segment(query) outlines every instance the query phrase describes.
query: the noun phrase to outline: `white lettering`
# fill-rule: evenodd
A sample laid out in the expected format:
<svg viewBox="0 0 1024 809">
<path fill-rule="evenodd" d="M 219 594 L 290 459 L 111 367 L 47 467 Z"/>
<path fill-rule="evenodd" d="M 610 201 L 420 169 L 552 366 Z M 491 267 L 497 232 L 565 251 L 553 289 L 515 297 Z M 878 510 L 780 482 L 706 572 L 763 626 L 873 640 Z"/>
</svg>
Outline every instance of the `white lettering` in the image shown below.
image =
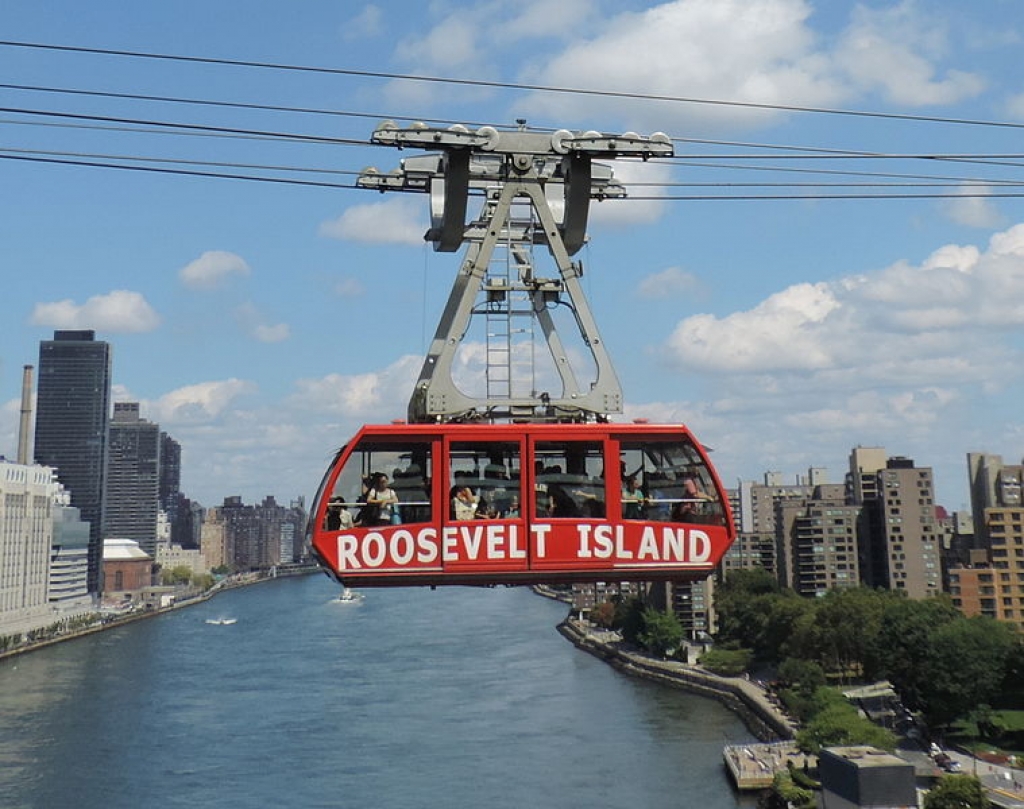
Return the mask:
<svg viewBox="0 0 1024 809">
<path fill-rule="evenodd" d="M 616 549 L 616 556 L 620 559 L 629 559 L 633 558 L 633 553 L 625 547 L 625 526 L 621 525 L 615 525 Z"/>
<path fill-rule="evenodd" d="M 644 528 L 638 553 L 638 558 L 643 559 L 650 559 L 657 561 L 660 559 L 654 529 L 650 525 Z"/>
<path fill-rule="evenodd" d="M 676 528 L 668 526 L 663 528 L 662 534 L 663 548 L 662 558 L 666 561 L 676 561 L 681 562 L 685 560 L 685 529 L 680 527 Z"/>
<path fill-rule="evenodd" d="M 466 550 L 468 559 L 476 561 L 479 557 L 481 544 L 483 539 L 483 526 L 478 525 L 474 526 L 461 526 L 463 543 Z"/>
<path fill-rule="evenodd" d="M 362 556 L 367 565 L 371 567 L 378 567 L 382 565 L 386 557 L 387 549 L 384 537 L 378 532 L 370 532 L 363 538 L 362 549 Z"/>
<path fill-rule="evenodd" d="M 338 570 L 346 570 L 359 569 L 361 565 L 358 560 L 356 552 L 357 550 L 357 537 L 350 535 L 339 535 L 337 539 L 338 545 Z"/>
<path fill-rule="evenodd" d="M 693 529 L 689 529 L 689 561 L 694 562 L 701 562 L 706 561 L 710 558 L 711 552 L 711 542 L 707 533 L 701 530 Z"/>
<path fill-rule="evenodd" d="M 531 525 L 531 532 L 533 536 L 534 546 L 536 553 L 536 559 L 544 559 L 546 555 L 546 537 L 551 528 L 551 524 Z"/>
<path fill-rule="evenodd" d="M 411 532 L 405 529 L 399 529 L 392 534 L 390 538 L 390 554 L 393 562 L 399 565 L 405 565 L 412 561 L 415 550 L 415 544 Z"/>
<path fill-rule="evenodd" d="M 599 525 L 595 527 L 594 536 L 595 545 L 594 556 L 598 558 L 605 559 L 612 557 L 615 551 L 615 543 L 613 537 L 613 526 L 609 525 Z"/>
<path fill-rule="evenodd" d="M 457 527 L 453 526 L 445 526 L 443 530 L 442 547 L 442 558 L 445 562 L 458 560 L 458 539 L 457 535 L 458 531 Z"/>
<path fill-rule="evenodd" d="M 417 561 L 424 564 L 434 562 L 438 559 L 439 551 L 438 544 L 436 543 L 437 535 L 435 529 L 431 528 L 425 528 L 418 533 L 417 540 Z"/>
<path fill-rule="evenodd" d="M 577 530 L 579 539 L 579 546 L 577 554 L 577 558 L 590 558 L 592 554 L 589 547 L 589 536 L 592 526 L 588 524 L 577 526 Z"/>
<path fill-rule="evenodd" d="M 526 552 L 524 548 L 520 548 L 518 544 L 518 526 L 513 524 L 509 526 L 509 559 L 526 559 Z"/>
<path fill-rule="evenodd" d="M 490 524 L 487 528 L 487 557 L 489 560 L 496 559 L 503 559 L 507 558 L 504 548 L 505 536 L 505 526 L 498 524 Z"/>
</svg>

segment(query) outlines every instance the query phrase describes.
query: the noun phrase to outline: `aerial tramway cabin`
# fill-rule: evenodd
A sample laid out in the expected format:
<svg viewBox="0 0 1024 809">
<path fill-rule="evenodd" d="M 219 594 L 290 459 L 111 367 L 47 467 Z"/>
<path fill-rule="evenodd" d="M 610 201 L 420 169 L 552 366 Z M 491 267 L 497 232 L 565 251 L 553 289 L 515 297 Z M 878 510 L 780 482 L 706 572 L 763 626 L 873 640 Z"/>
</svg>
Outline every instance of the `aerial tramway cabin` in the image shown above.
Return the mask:
<svg viewBox="0 0 1024 809">
<path fill-rule="evenodd" d="M 707 577 L 732 541 L 734 527 L 723 489 L 703 449 L 683 425 L 597 424 L 400 424 L 364 427 L 337 455 L 316 498 L 311 544 L 322 564 L 347 586 L 382 586 L 458 584 L 482 585 L 603 581 L 682 580 Z M 398 501 L 386 516 L 364 500 L 376 474 L 384 474 Z"/>
</svg>

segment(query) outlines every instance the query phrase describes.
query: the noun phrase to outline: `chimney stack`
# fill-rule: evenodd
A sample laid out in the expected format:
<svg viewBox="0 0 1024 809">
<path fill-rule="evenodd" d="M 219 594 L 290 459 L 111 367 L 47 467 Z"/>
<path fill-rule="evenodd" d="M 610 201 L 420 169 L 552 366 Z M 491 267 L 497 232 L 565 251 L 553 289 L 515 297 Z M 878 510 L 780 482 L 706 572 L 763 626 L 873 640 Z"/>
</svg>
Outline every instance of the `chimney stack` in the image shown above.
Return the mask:
<svg viewBox="0 0 1024 809">
<path fill-rule="evenodd" d="M 19 464 L 25 465 L 29 464 L 29 455 L 30 431 L 32 408 L 33 366 L 27 364 L 23 369 L 23 377 L 22 398 L 17 460 Z"/>
</svg>

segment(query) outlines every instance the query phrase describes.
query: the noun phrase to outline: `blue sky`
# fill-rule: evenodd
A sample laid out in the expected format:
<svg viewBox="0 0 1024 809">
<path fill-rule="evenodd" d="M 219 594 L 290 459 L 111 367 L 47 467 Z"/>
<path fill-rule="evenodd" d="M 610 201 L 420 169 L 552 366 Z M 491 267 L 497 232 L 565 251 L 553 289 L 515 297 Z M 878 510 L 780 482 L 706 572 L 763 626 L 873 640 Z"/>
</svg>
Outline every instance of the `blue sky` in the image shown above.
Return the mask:
<svg viewBox="0 0 1024 809">
<path fill-rule="evenodd" d="M 673 161 L 614 165 L 633 199 L 596 204 L 585 249 L 585 287 L 624 387 L 627 417 L 687 422 L 710 447 L 726 485 L 779 470 L 788 482 L 815 465 L 840 481 L 852 446 L 880 446 L 935 469 L 939 501 L 953 509 L 966 505 L 966 452 L 989 451 L 1017 463 L 1024 453 L 1021 323 L 1024 319 L 1024 205 L 1018 196 L 1024 176 L 1024 87 L 1020 7 L 1010 0 L 864 3 L 757 0 L 361 3 L 314 2 L 39 3 L 8 0 L 0 23 L 3 41 L 338 69 L 349 73 L 301 71 L 0 46 L 0 279 L 0 453 L 15 454 L 22 365 L 37 363 L 38 343 L 59 328 L 91 328 L 114 346 L 115 399 L 141 402 L 144 413 L 183 444 L 183 490 L 208 506 L 236 493 L 251 500 L 312 494 L 330 454 L 361 424 L 400 417 L 460 260 L 421 242 L 428 220 L 426 197 L 44 163 L 55 159 L 309 179 L 349 186 L 366 165 L 392 170 L 403 154 L 365 144 L 378 120 L 451 122 L 580 130 L 664 132 L 677 139 Z M 355 71 L 872 113 L 868 116 L 552 92 L 353 75 Z M 350 140 L 356 144 L 245 136 L 239 130 Z M 805 199 L 663 199 L 667 196 L 803 195 Z M 224 103 L 339 111 L 345 115 L 242 109 Z M 849 194 L 919 194 L 913 199 L 825 199 Z M 108 97 L 96 93 L 174 97 L 204 104 Z M 181 123 L 235 131 L 186 135 Z M 475 372 L 471 350 L 459 373 Z"/>
</svg>

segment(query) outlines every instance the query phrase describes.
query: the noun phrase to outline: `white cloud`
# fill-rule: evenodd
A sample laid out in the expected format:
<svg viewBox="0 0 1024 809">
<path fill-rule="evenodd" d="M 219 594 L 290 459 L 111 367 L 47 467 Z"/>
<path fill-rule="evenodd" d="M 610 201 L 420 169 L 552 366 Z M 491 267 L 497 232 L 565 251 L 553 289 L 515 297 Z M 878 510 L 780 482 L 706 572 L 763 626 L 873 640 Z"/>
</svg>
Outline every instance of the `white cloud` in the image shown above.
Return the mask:
<svg viewBox="0 0 1024 809">
<path fill-rule="evenodd" d="M 574 41 L 567 49 L 524 73 L 527 82 L 560 87 L 585 88 L 663 96 L 762 103 L 821 105 L 835 102 L 844 92 L 826 56 L 816 50 L 815 34 L 807 23 L 812 7 L 802 0 L 673 0 L 639 12 L 624 12 L 606 20 L 603 29 L 593 37 Z M 552 120 L 612 118 L 631 128 L 661 128 L 671 125 L 691 132 L 709 122 L 748 125 L 773 119 L 776 113 L 721 105 L 702 105 L 539 93 L 529 97 L 524 107 L 530 115 Z"/>
<path fill-rule="evenodd" d="M 1011 96 L 1007 99 L 1004 106 L 1007 116 L 1017 121 L 1024 121 L 1024 93 L 1020 93 Z"/>
<path fill-rule="evenodd" d="M 946 33 L 937 18 L 912 2 L 905 1 L 889 8 L 873 9 L 858 4 L 853 11 L 851 24 L 842 37 L 836 52 L 836 61 L 856 85 L 864 89 L 880 89 L 889 101 L 899 106 L 920 106 L 952 103 L 978 95 L 984 87 L 984 80 L 978 75 L 954 69 L 937 76 L 936 61 L 947 52 Z"/>
<path fill-rule="evenodd" d="M 182 425 L 205 423 L 217 418 L 227 411 L 239 397 L 255 393 L 256 387 L 253 383 L 235 378 L 225 380 L 200 383 L 173 390 L 154 401 L 148 402 L 148 409 L 152 414 L 151 418 L 163 426 L 174 427 Z"/>
<path fill-rule="evenodd" d="M 408 63 L 426 65 L 433 69 L 454 70 L 477 61 L 481 56 L 478 45 L 479 27 L 473 15 L 460 11 L 445 18 L 423 35 L 409 38 L 400 43 L 396 50 L 396 56 Z"/>
<path fill-rule="evenodd" d="M 265 317 L 251 301 L 236 308 L 235 315 L 238 322 L 248 335 L 259 342 L 268 343 L 282 342 L 290 337 L 290 327 L 285 323 L 269 324 Z"/>
<path fill-rule="evenodd" d="M 232 276 L 246 276 L 250 274 L 250 268 L 246 261 L 236 254 L 225 251 L 207 251 L 184 267 L 179 272 L 179 277 L 182 283 L 188 288 L 206 290 L 221 287 Z"/>
<path fill-rule="evenodd" d="M 34 307 L 30 322 L 34 325 L 53 327 L 59 329 L 91 329 L 113 333 L 137 333 L 154 331 L 160 324 L 160 317 L 140 293 L 126 290 L 115 290 L 103 295 L 92 296 L 81 306 L 70 299 L 55 302 L 39 303 Z"/>
<path fill-rule="evenodd" d="M 668 163 L 655 161 L 617 160 L 612 167 L 615 178 L 626 187 L 627 199 L 592 200 L 589 208 L 591 224 L 616 226 L 652 223 L 658 221 L 664 213 L 666 203 L 663 199 L 667 193 L 666 184 L 673 180 L 673 167 Z"/>
<path fill-rule="evenodd" d="M 662 271 L 648 276 L 641 281 L 637 288 L 638 295 L 643 298 L 650 299 L 662 299 L 672 298 L 683 294 L 691 296 L 701 288 L 700 282 L 695 275 L 679 267 L 670 267 Z"/>
<path fill-rule="evenodd" d="M 338 219 L 322 223 L 319 228 L 319 235 L 336 239 L 370 243 L 412 245 L 422 245 L 427 228 L 428 202 L 423 195 L 395 196 L 382 202 L 350 206 Z"/>
<path fill-rule="evenodd" d="M 839 301 L 825 283 L 797 285 L 774 295 L 752 310 L 733 314 L 721 319 L 708 315 L 698 315 L 688 318 L 678 325 L 668 341 L 669 351 L 688 366 L 709 370 L 761 372 L 774 369 L 805 370 L 828 367 L 833 361 L 828 345 L 819 338 L 830 314 L 839 308 Z"/>
<path fill-rule="evenodd" d="M 334 373 L 316 379 L 301 379 L 296 382 L 296 393 L 289 398 L 289 407 L 336 417 L 341 416 L 356 423 L 388 421 L 393 418 L 404 417 L 409 396 L 422 363 L 422 357 L 404 356 L 380 371 L 346 375 Z"/>
<path fill-rule="evenodd" d="M 941 207 L 945 215 L 953 222 L 970 227 L 989 229 L 1000 226 L 1005 223 L 1005 218 L 991 199 L 987 199 L 985 195 L 991 192 L 991 187 L 966 186 L 961 189 L 961 198 L 943 200 Z"/>
<path fill-rule="evenodd" d="M 937 250 L 918 266 L 902 261 L 880 271 L 853 276 L 829 283 L 799 284 L 775 294 L 752 309 L 720 318 L 703 313 L 681 321 L 665 344 L 669 356 L 678 366 L 731 375 L 751 374 L 764 391 L 780 385 L 799 389 L 868 387 L 877 384 L 913 386 L 929 380 L 938 385 L 988 384 L 992 381 L 1016 376 L 1008 349 L 990 338 L 993 331 L 1012 328 L 1024 320 L 1024 223 L 993 236 L 986 252 L 972 246 L 947 245 Z"/>
<path fill-rule="evenodd" d="M 374 37 L 384 33 L 385 29 L 383 12 L 379 7 L 373 4 L 366 4 L 357 15 L 346 22 L 342 31 L 343 38 L 349 41 L 364 38 Z"/>
</svg>

